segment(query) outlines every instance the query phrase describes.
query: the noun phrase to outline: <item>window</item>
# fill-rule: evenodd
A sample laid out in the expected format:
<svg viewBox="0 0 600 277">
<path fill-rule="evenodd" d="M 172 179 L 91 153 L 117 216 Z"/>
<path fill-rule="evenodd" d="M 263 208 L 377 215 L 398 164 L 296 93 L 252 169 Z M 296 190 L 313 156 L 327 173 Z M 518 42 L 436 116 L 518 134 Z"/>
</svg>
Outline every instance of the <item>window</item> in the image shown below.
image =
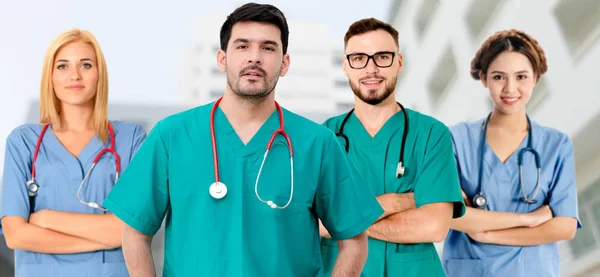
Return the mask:
<svg viewBox="0 0 600 277">
<path fill-rule="evenodd" d="M 483 30 L 487 27 L 494 17 L 495 14 L 500 8 L 504 2 L 504 0 L 494 0 L 492 1 L 472 1 L 466 15 L 466 19 L 468 30 L 472 38 L 477 39 L 481 34 Z"/>
<path fill-rule="evenodd" d="M 435 111 L 440 104 L 441 104 L 443 100 L 445 95 L 445 91 L 450 87 L 455 78 L 457 70 L 456 62 L 451 46 L 448 46 L 442 55 L 438 63 L 434 72 L 429 78 L 428 85 L 430 96 L 430 101 Z"/>
<path fill-rule="evenodd" d="M 343 113 L 347 112 L 354 108 L 354 103 L 345 103 L 341 102 L 336 104 L 336 108 L 338 112 Z"/>
<path fill-rule="evenodd" d="M 568 242 L 571 251 L 574 257 L 577 258 L 584 256 L 594 250 L 598 249 L 600 245 L 600 178 L 595 183 L 578 194 L 579 210 L 580 221 L 584 228 L 579 229 L 574 239 Z"/>
<path fill-rule="evenodd" d="M 585 54 L 589 49 L 600 37 L 600 1 L 596 0 L 560 0 L 554 9 L 554 14 L 562 33 L 563 38 L 564 38 L 573 58 L 576 60 Z"/>
<path fill-rule="evenodd" d="M 224 92 L 221 90 L 210 90 L 209 95 L 212 100 L 215 100 L 223 96 Z"/>
<path fill-rule="evenodd" d="M 421 5 L 418 12 L 416 19 L 416 23 L 417 33 L 420 39 L 422 39 L 424 35 L 424 31 L 431 20 L 436 9 L 438 5 L 439 0 L 421 0 Z"/>
<path fill-rule="evenodd" d="M 547 84 L 547 83 L 543 77 L 536 85 L 534 90 L 533 90 L 531 98 L 529 102 L 528 103 L 527 108 L 528 112 L 534 112 L 540 105 L 542 103 L 546 100 L 549 95 L 549 90 Z"/>
<path fill-rule="evenodd" d="M 334 83 L 334 87 L 340 89 L 345 89 L 350 88 L 349 81 L 347 80 L 335 80 Z"/>
</svg>

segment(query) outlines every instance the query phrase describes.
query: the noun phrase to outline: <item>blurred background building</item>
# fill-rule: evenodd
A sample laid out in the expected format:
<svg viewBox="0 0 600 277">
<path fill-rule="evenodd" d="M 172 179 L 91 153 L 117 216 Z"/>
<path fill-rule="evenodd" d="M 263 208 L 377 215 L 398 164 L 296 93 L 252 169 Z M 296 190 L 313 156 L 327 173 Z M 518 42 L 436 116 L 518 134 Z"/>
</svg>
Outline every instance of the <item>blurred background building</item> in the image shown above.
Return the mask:
<svg viewBox="0 0 600 277">
<path fill-rule="evenodd" d="M 289 17 L 291 67 L 286 77 L 279 79 L 276 99 L 286 108 L 319 122 L 352 108 L 353 95 L 340 65 L 343 55 L 343 32 L 353 21 L 366 17 L 376 17 L 394 25 L 400 33 L 400 50 L 404 56 L 404 69 L 399 77 L 397 97 L 405 106 L 435 117 L 449 125 L 462 121 L 482 118 L 491 110 L 491 104 L 487 92 L 479 82 L 470 78 L 469 71 L 470 61 L 482 42 L 495 31 L 512 28 L 524 30 L 536 38 L 544 49 L 548 58 L 549 70 L 537 86 L 528 108 L 532 120 L 568 133 L 575 146 L 579 210 L 583 226 L 573 241 L 560 243 L 562 276 L 571 277 L 600 276 L 600 170 L 600 148 L 596 145 L 600 134 L 600 83 L 594 67 L 600 60 L 600 0 L 371 0 L 367 8 L 364 1 L 343 0 L 307 1 L 302 3 L 291 1 L 267 1 L 280 7 Z M 44 50 L 55 35 L 75 25 L 94 32 L 101 44 L 109 64 L 111 95 L 109 111 L 112 119 L 136 121 L 149 131 L 158 120 L 170 114 L 210 102 L 221 96 L 225 85 L 225 75 L 217 69 L 215 55 L 220 46 L 218 32 L 226 14 L 243 3 L 239 1 L 222 1 L 220 10 L 195 1 L 172 2 L 167 7 L 148 2 L 146 12 L 136 13 L 139 4 L 108 1 L 91 14 L 89 4 L 76 1 L 37 2 L 38 9 L 31 10 L 29 5 L 0 0 L 0 37 L 10 38 L 11 43 L 0 46 L 0 116 L 0 141 L 3 145 L 9 132 L 19 124 L 37 121 L 39 76 Z M 13 257 L 0 235 L 0 276 L 13 276 Z M 163 229 L 152 242 L 159 277 L 162 269 Z M 3 164 L 4 147 L 0 147 L 0 169 Z M 164 14 L 176 14 L 165 19 Z"/>
</svg>

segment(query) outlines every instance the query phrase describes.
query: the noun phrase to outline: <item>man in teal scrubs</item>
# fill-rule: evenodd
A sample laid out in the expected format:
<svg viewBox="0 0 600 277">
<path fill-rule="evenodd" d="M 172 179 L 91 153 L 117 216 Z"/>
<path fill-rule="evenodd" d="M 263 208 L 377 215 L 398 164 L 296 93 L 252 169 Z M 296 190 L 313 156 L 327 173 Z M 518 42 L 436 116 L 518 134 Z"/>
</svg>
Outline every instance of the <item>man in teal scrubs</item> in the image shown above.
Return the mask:
<svg viewBox="0 0 600 277">
<path fill-rule="evenodd" d="M 123 233 L 123 252 L 131 276 L 155 276 L 150 243 L 166 215 L 165 255 L 163 276 L 323 276 L 320 252 L 319 219 L 328 228 L 341 249 L 333 272 L 335 276 L 359 276 L 367 257 L 368 246 L 367 237 L 363 232 L 383 214 L 383 210 L 347 157 L 333 132 L 322 126 L 278 106 L 273 97 L 278 78 L 286 74 L 291 61 L 287 51 L 289 30 L 283 13 L 274 6 L 249 3 L 240 7 L 230 14 L 221 29 L 221 49 L 217 54 L 218 67 L 228 76 L 224 96 L 218 101 L 170 116 L 157 123 L 131 163 L 103 204 L 128 225 Z M 280 133 L 269 143 L 274 133 L 283 129 L 285 133 Z M 288 146 L 294 153 L 292 163 Z M 266 156 L 267 144 L 271 148 Z"/>
<path fill-rule="evenodd" d="M 361 276 L 368 277 L 403 276 L 413 277 L 445 276 L 434 243 L 443 241 L 449 230 L 451 219 L 462 216 L 465 209 L 462 198 L 449 129 L 445 125 L 431 117 L 402 107 L 396 100 L 395 91 L 397 77 L 402 68 L 402 57 L 399 51 L 398 32 L 390 25 L 372 18 L 358 21 L 350 26 L 345 36 L 345 54 L 343 67 L 355 96 L 355 108 L 350 112 L 327 120 L 324 124 L 336 132 L 352 160 L 386 212 L 368 229 L 369 243 L 369 255 Z M 321 245 L 325 272 L 329 274 L 333 269 L 340 248 L 329 238 L 330 231 L 326 224 L 321 230 L 323 238 Z"/>
</svg>

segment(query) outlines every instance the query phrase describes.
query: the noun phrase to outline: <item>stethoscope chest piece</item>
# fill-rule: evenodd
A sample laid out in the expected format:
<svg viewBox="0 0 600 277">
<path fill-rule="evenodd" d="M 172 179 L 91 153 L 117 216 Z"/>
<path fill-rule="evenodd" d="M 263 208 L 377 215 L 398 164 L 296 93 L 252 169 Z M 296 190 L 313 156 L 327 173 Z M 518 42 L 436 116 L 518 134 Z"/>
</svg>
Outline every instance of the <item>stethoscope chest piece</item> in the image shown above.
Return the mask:
<svg viewBox="0 0 600 277">
<path fill-rule="evenodd" d="M 473 198 L 473 199 L 472 203 L 475 208 L 481 208 L 487 205 L 487 201 L 486 197 L 481 194 L 476 194 Z"/>
<path fill-rule="evenodd" d="M 27 182 L 28 192 L 29 196 L 33 197 L 36 196 L 39 190 L 39 185 L 33 180 L 28 180 Z"/>
<path fill-rule="evenodd" d="M 216 199 L 221 199 L 226 196 L 227 192 L 227 187 L 224 183 L 218 182 L 214 182 L 216 183 L 211 184 L 209 188 L 209 192 L 212 197 Z"/>
</svg>

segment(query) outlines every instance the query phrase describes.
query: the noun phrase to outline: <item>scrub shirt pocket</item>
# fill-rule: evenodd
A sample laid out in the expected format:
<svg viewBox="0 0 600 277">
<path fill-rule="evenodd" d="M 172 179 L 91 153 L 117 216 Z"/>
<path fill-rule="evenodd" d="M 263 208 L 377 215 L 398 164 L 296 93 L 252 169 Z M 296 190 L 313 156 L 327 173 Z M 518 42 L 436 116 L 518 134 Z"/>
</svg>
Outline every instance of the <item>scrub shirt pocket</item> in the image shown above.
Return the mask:
<svg viewBox="0 0 600 277">
<path fill-rule="evenodd" d="M 424 251 L 396 253 L 390 257 L 387 267 L 388 276 L 392 277 L 407 276 L 414 276 L 425 277 L 436 276 L 436 268 L 433 255 L 432 250 L 428 249 Z"/>
<path fill-rule="evenodd" d="M 55 184 L 51 184 L 52 180 L 46 180 L 40 179 L 39 183 L 40 187 L 37 196 L 34 197 L 34 212 L 42 210 L 56 210 L 57 208 L 56 193 L 56 189 Z M 30 200 L 30 198 L 27 199 Z"/>
<path fill-rule="evenodd" d="M 452 277 L 475 276 L 484 276 L 484 269 L 482 265 L 482 261 L 475 259 L 449 259 L 444 261 L 444 267 L 447 277 Z M 537 276 L 536 274 L 531 276 Z M 511 277 L 510 275 L 506 277 Z"/>
</svg>

